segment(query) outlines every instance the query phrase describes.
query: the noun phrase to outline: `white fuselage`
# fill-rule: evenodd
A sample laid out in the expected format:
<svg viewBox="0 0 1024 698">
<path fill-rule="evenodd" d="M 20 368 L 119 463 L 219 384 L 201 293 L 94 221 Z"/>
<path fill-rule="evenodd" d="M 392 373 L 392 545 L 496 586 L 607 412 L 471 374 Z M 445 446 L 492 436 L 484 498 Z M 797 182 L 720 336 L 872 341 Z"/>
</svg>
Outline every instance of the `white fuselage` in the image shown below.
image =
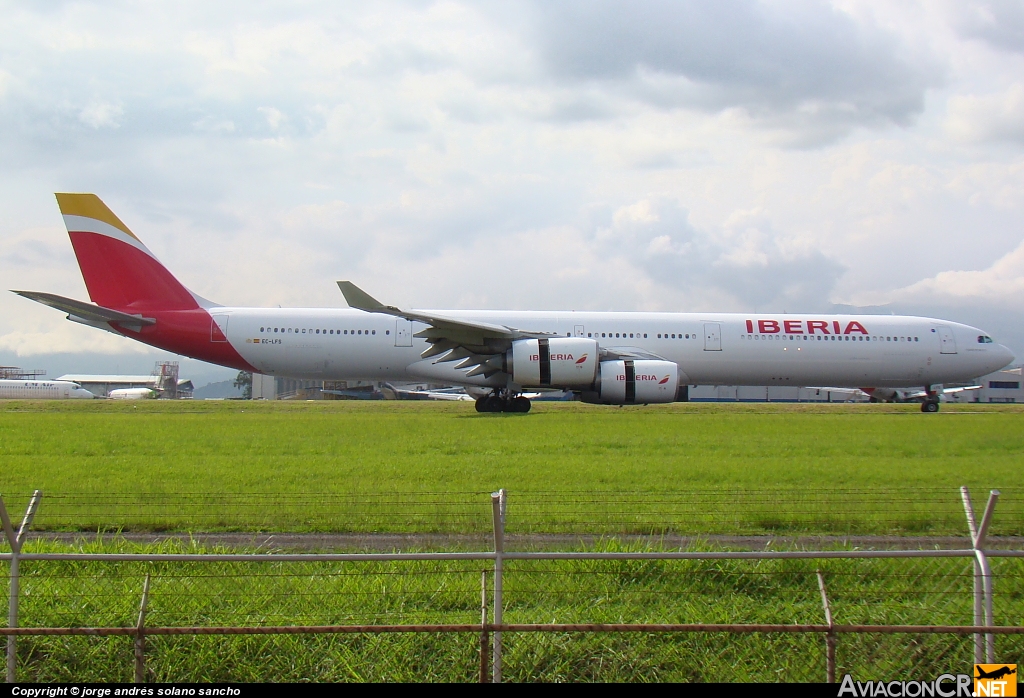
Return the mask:
<svg viewBox="0 0 1024 698">
<path fill-rule="evenodd" d="M 681 384 L 730 385 L 825 385 L 841 387 L 910 387 L 967 381 L 1006 366 L 1015 357 L 1006 347 L 992 342 L 982 331 L 966 325 L 927 318 L 903 316 L 749 315 L 712 313 L 452 311 L 436 311 L 447 317 L 498 324 L 524 330 L 595 339 L 603 349 L 642 350 L 679 364 Z M 429 344 L 413 335 L 426 326 L 387 315 L 350 309 L 285 309 L 217 308 L 212 311 L 230 343 L 247 362 L 264 374 L 316 379 L 416 380 L 425 379 L 464 385 L 496 385 L 505 378 L 467 377 L 452 364 L 419 357 Z"/>
<path fill-rule="evenodd" d="M 76 383 L 68 381 L 22 380 L 13 380 L 5 379 L 0 381 L 0 399 L 91 399 L 96 396 Z"/>
<path fill-rule="evenodd" d="M 108 398 L 118 400 L 130 400 L 155 399 L 159 397 L 159 392 L 149 388 L 123 388 L 112 390 L 108 393 Z"/>
</svg>

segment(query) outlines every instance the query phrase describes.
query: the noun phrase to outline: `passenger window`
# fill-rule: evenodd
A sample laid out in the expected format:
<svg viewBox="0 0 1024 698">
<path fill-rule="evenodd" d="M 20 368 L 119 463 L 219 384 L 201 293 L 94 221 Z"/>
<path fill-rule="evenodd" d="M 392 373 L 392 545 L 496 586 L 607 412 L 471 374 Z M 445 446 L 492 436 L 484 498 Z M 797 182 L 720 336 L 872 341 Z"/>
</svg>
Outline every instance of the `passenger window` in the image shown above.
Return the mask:
<svg viewBox="0 0 1024 698">
<path fill-rule="evenodd" d="M 374 329 L 372 332 L 372 335 L 375 335 L 376 333 L 376 332 Z"/>
</svg>

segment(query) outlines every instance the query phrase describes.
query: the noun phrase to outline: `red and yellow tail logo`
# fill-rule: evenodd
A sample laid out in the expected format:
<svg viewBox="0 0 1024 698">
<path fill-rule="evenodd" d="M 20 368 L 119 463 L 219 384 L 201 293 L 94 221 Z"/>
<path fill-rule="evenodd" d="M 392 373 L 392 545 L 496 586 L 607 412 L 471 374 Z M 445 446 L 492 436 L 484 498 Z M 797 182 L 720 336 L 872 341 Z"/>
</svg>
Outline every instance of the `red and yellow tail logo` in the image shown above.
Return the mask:
<svg viewBox="0 0 1024 698">
<path fill-rule="evenodd" d="M 137 237 L 96 195 L 87 193 L 57 193 L 56 197 L 91 300 L 101 306 L 116 309 L 130 309 L 133 314 L 144 308 L 148 310 L 191 310 L 199 308 L 197 300 L 156 258 Z"/>
<path fill-rule="evenodd" d="M 987 697 L 991 696 L 1006 697 L 1017 696 L 1017 664 L 974 664 L 974 688 L 973 695 L 977 697 Z"/>
</svg>

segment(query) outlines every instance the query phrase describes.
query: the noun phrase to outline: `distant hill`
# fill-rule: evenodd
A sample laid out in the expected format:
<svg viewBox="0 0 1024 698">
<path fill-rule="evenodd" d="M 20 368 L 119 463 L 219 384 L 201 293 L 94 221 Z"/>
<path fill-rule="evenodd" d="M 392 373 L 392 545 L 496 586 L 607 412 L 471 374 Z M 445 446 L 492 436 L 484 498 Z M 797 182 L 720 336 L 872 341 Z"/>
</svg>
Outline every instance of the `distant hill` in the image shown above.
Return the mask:
<svg viewBox="0 0 1024 698">
<path fill-rule="evenodd" d="M 208 384 L 195 390 L 193 394 L 193 399 L 222 398 L 241 397 L 241 391 L 237 389 L 233 386 L 233 379 Z"/>
</svg>

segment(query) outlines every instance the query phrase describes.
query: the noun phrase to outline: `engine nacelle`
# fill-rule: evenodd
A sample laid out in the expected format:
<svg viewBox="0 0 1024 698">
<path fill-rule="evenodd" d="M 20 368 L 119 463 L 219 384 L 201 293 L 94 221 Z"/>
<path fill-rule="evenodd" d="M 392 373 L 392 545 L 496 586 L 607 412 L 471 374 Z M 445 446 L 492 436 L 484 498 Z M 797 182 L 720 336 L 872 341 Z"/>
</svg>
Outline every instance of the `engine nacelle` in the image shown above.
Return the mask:
<svg viewBox="0 0 1024 698">
<path fill-rule="evenodd" d="M 668 403 L 676 401 L 679 388 L 678 381 L 679 374 L 678 365 L 674 362 L 659 360 L 615 360 L 601 362 L 597 384 L 597 394 L 583 395 L 586 400 L 608 404 L 633 404 Z"/>
<path fill-rule="evenodd" d="M 599 359 L 598 343 L 592 339 L 567 337 L 563 338 L 517 340 L 512 344 L 510 365 L 513 382 L 525 387 L 559 387 L 586 388 L 594 385 Z"/>
</svg>

